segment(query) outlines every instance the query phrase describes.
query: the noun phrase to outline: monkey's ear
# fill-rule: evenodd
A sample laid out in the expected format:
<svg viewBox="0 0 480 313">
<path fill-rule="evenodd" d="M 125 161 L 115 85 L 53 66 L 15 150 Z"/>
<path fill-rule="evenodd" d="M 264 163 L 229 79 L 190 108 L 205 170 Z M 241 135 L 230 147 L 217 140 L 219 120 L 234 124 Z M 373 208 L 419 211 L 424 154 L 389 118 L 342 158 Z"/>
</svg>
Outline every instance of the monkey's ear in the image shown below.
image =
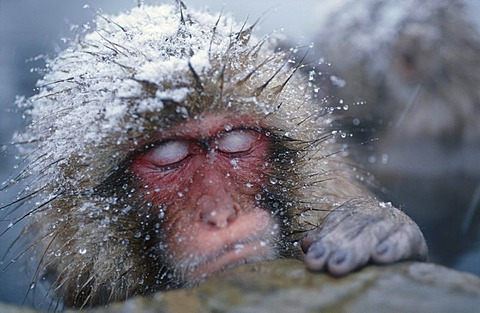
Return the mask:
<svg viewBox="0 0 480 313">
<path fill-rule="evenodd" d="M 343 275 L 358 269 L 369 263 L 386 264 L 406 260 L 426 260 L 428 251 L 424 237 L 417 225 L 402 212 L 388 204 L 380 203 L 376 200 L 358 199 L 347 202 L 330 213 L 319 228 L 309 233 L 301 242 L 302 248 L 306 254 L 305 263 L 310 270 L 317 271 L 326 271 L 334 275 Z"/>
</svg>

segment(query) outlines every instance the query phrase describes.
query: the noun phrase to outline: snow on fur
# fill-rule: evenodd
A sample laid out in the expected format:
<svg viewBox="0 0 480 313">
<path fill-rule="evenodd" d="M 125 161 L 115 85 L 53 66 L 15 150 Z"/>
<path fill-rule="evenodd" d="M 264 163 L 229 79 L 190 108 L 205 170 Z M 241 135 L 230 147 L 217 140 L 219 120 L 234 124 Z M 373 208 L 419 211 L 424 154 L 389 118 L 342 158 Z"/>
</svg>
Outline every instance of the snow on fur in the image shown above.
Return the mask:
<svg viewBox="0 0 480 313">
<path fill-rule="evenodd" d="M 21 136 L 19 141 L 34 143 L 29 146 L 22 145 L 22 154 L 28 154 L 31 161 L 29 172 L 36 174 L 38 186 L 50 185 L 47 192 L 75 189 L 82 185 L 91 186 L 93 181 L 100 182 L 104 177 L 100 173 L 107 174 L 125 158 L 130 148 L 127 144 L 139 144 L 136 140 L 149 128 L 162 129 L 162 120 L 155 121 L 164 109 L 165 101 L 183 104 L 176 108 L 174 114 L 183 114 L 187 116 L 194 111 L 194 104 L 187 99 L 200 91 L 194 87 L 198 79 L 207 85 L 216 84 L 216 90 L 210 91 L 212 99 L 222 94 L 223 87 L 230 88 L 230 98 L 221 100 L 227 107 L 229 101 L 236 101 L 267 116 L 282 105 L 282 109 L 270 117 L 278 120 L 275 125 L 285 125 L 291 132 L 287 135 L 294 136 L 294 124 L 302 121 L 304 136 L 315 138 L 324 130 L 316 125 L 314 132 L 307 126 L 316 121 L 308 118 L 320 111 L 320 107 L 312 107 L 310 90 L 302 79 L 295 76 L 292 80 L 295 69 L 284 65 L 288 62 L 283 54 L 274 52 L 275 39 L 258 39 L 250 33 L 248 25 L 238 24 L 229 15 L 182 9 L 179 5 L 144 6 L 116 16 L 97 16 L 93 29 L 72 41 L 69 47 L 47 62 L 47 74 L 38 83 L 39 93 L 31 98 L 18 100 L 19 105 L 26 108 L 33 122 Z M 247 79 L 248 86 L 243 89 L 244 94 L 233 95 L 236 91 L 234 84 Z M 118 151 L 111 151 L 112 139 L 118 146 Z M 222 70 L 230 73 L 221 82 Z M 258 92 L 266 88 L 269 92 Z"/>
</svg>

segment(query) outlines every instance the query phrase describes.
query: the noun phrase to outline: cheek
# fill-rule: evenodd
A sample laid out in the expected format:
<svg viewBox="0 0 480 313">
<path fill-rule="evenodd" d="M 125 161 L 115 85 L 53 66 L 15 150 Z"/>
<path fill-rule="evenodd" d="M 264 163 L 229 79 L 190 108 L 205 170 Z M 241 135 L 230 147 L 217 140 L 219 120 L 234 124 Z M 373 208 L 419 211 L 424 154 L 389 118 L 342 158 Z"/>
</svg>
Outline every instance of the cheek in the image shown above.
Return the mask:
<svg viewBox="0 0 480 313">
<path fill-rule="evenodd" d="M 252 155 L 247 157 L 231 158 L 225 158 L 218 160 L 218 164 L 235 187 L 243 193 L 250 194 L 259 192 L 268 181 L 271 170 L 271 165 L 269 161 L 266 157 L 267 153 L 259 155 Z"/>
<path fill-rule="evenodd" d="M 248 180 L 259 181 L 264 178 L 270 169 L 270 165 L 267 161 L 260 158 L 254 157 L 249 157 L 245 158 L 232 158 L 228 160 L 228 164 L 229 172 L 235 176 L 243 178 L 243 180 Z"/>
<path fill-rule="evenodd" d="M 133 184 L 139 192 L 137 196 L 143 200 L 143 202 L 148 202 L 153 204 L 152 207 L 158 209 L 164 209 L 172 204 L 178 204 L 184 200 L 185 191 L 188 187 L 189 175 L 179 175 L 182 173 L 174 172 L 167 173 L 148 168 L 147 169 L 139 162 L 134 161 L 130 167 L 133 177 Z"/>
</svg>

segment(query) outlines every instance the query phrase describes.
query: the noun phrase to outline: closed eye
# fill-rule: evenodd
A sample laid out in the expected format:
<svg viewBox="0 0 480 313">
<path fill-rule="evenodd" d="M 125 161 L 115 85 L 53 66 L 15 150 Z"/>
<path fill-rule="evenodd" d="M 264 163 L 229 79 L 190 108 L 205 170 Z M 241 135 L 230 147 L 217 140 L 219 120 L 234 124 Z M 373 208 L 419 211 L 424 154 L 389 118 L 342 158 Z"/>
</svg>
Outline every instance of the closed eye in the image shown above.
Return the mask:
<svg viewBox="0 0 480 313">
<path fill-rule="evenodd" d="M 218 150 L 224 153 L 240 153 L 249 151 L 253 148 L 260 137 L 259 133 L 252 130 L 240 129 L 225 133 L 224 133 L 216 139 L 216 146 Z"/>
<path fill-rule="evenodd" d="M 185 140 L 171 140 L 162 143 L 157 146 L 153 148 L 147 153 L 146 157 L 153 165 L 161 167 L 165 167 L 173 165 L 185 159 L 189 154 L 189 142 Z"/>
</svg>

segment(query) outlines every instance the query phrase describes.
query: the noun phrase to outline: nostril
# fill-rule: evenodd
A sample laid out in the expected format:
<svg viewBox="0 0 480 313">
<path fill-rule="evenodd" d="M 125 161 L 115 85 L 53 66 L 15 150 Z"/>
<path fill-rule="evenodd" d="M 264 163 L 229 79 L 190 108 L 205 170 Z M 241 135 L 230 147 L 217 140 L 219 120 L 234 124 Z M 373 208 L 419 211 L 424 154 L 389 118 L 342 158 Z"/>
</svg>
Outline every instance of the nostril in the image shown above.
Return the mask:
<svg viewBox="0 0 480 313">
<path fill-rule="evenodd" d="M 241 209 L 240 205 L 236 202 L 235 201 L 232 205 L 232 207 L 234 211 L 234 214 L 236 217 L 237 213 L 239 213 Z"/>
<path fill-rule="evenodd" d="M 218 218 L 216 217 L 217 213 L 217 211 L 216 210 L 212 210 L 210 211 L 204 211 L 200 212 L 200 218 L 204 223 L 213 225 L 214 227 L 217 222 L 218 222 Z"/>
<path fill-rule="evenodd" d="M 218 228 L 225 228 L 235 221 L 237 215 L 238 207 L 236 210 L 233 205 L 229 207 L 226 207 L 208 210 L 202 210 L 200 213 L 200 220 L 204 223 L 211 226 Z"/>
<path fill-rule="evenodd" d="M 238 210 L 233 209 L 231 214 L 227 217 L 227 220 L 226 220 L 228 224 L 229 224 L 233 223 L 236 219 Z"/>
</svg>

